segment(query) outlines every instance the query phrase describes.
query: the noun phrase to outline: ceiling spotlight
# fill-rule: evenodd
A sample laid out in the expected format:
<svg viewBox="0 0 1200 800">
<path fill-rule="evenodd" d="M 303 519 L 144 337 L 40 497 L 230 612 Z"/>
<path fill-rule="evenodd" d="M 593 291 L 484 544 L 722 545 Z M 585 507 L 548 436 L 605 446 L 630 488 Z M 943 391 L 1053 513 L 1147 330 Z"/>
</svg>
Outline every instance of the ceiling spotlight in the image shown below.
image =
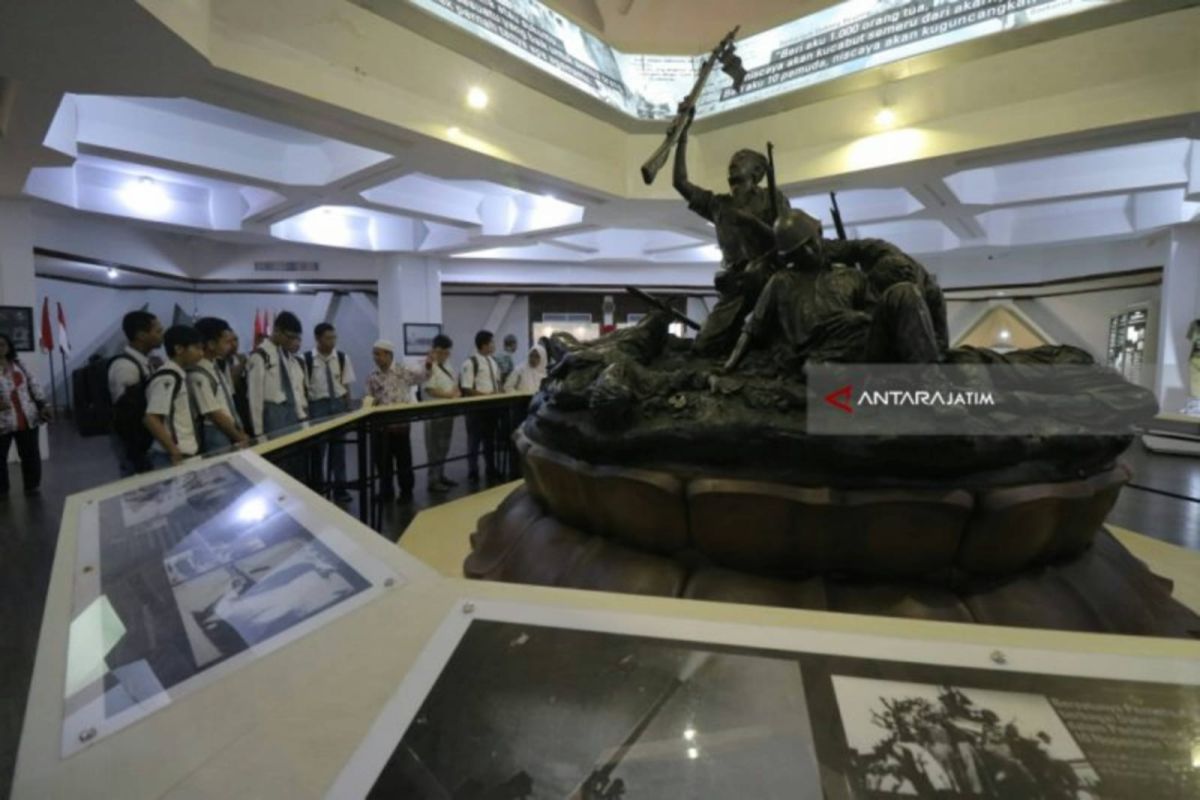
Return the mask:
<svg viewBox="0 0 1200 800">
<path fill-rule="evenodd" d="M 692 728 L 687 728 L 683 733 L 683 738 L 690 742 L 695 740 L 696 734 L 696 730 Z"/>
<path fill-rule="evenodd" d="M 287 283 L 287 287 L 289 292 L 298 292 L 298 285 L 295 281 Z"/>
<path fill-rule="evenodd" d="M 166 212 L 170 206 L 170 199 L 162 186 L 149 177 L 144 176 L 126 184 L 120 191 L 121 198 L 131 210 L 140 215 L 159 216 Z"/>
<path fill-rule="evenodd" d="M 896 122 L 896 115 L 890 106 L 884 106 L 875 114 L 875 121 L 878 126 L 884 128 L 891 128 Z"/>
<path fill-rule="evenodd" d="M 689 759 L 694 760 L 698 758 L 699 752 L 697 748 L 693 747 L 689 747 L 687 750 L 687 755 Z"/>
<path fill-rule="evenodd" d="M 1007 341 L 1012 337 L 1010 332 L 1006 327 L 998 332 L 999 339 L 1003 341 Z"/>
<path fill-rule="evenodd" d="M 119 271 L 115 268 L 111 267 L 107 269 L 107 277 L 110 279 L 117 279 L 119 275 Z"/>
<path fill-rule="evenodd" d="M 472 109 L 477 110 L 482 110 L 488 107 L 489 101 L 489 97 L 486 91 L 479 87 L 475 86 L 468 90 L 466 98 L 467 105 Z"/>
</svg>

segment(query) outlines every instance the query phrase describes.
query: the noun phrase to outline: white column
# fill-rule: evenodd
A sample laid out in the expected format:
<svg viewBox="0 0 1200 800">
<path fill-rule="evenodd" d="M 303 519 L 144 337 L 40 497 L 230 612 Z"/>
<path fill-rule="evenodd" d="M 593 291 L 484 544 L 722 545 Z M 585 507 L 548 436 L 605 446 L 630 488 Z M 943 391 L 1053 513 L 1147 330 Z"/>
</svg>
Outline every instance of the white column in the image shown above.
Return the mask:
<svg viewBox="0 0 1200 800">
<path fill-rule="evenodd" d="M 441 282 L 439 264 L 436 260 L 408 255 L 400 255 L 386 259 L 382 267 L 379 283 L 379 322 L 380 336 L 395 343 L 400 355 L 403 351 L 403 327 L 405 323 L 442 323 Z"/>
<path fill-rule="evenodd" d="M 0 201 L 0 305 L 33 308 L 35 353 L 20 353 L 22 361 L 43 385 L 48 396 L 51 390 L 48 358 L 35 348 L 39 336 L 41 307 L 38 302 L 33 251 L 32 211 L 29 204 L 23 201 L 7 201 Z M 42 441 L 43 458 L 48 456 L 48 445 L 43 428 Z M 58 375 L 60 404 L 65 400 L 65 389 Z M 15 447 L 9 455 L 9 460 L 16 460 Z M 52 321 L 56 309 L 51 305 Z M 54 363 L 57 370 L 61 360 Z"/>
<path fill-rule="evenodd" d="M 1191 322 L 1200 317 L 1200 226 L 1179 226 L 1172 230 L 1169 256 L 1164 266 L 1159 326 L 1159 354 L 1155 389 L 1163 412 L 1177 413 L 1184 407 L 1188 396 L 1188 364 L 1191 347 L 1185 336 Z"/>
</svg>

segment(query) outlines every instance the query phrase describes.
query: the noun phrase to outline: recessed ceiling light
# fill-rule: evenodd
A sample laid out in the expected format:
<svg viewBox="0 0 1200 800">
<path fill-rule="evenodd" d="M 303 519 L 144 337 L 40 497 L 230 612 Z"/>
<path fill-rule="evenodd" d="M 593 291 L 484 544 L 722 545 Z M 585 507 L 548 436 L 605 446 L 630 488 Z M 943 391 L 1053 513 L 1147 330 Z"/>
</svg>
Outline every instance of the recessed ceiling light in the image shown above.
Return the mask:
<svg viewBox="0 0 1200 800">
<path fill-rule="evenodd" d="M 698 758 L 699 754 L 698 748 L 693 747 L 687 748 L 687 755 L 689 759 L 694 760 Z"/>
<path fill-rule="evenodd" d="M 489 105 L 489 96 L 485 90 L 477 86 L 473 86 L 468 90 L 466 98 L 467 105 L 474 110 L 483 110 Z"/>
<path fill-rule="evenodd" d="M 1008 341 L 1011 337 L 1011 332 L 1007 329 L 1001 329 L 998 334 L 1000 339 L 1004 341 Z"/>
<path fill-rule="evenodd" d="M 891 128 L 896 122 L 896 115 L 892 108 L 888 106 L 884 106 L 875 114 L 875 121 L 878 126 L 885 128 Z"/>
<path fill-rule="evenodd" d="M 120 191 L 121 198 L 130 209 L 139 215 L 158 216 L 169 210 L 171 201 L 162 186 L 149 177 L 143 176 L 126 184 Z"/>
<path fill-rule="evenodd" d="M 696 731 L 692 728 L 687 728 L 683 733 L 683 738 L 688 741 L 694 741 L 696 736 Z"/>
<path fill-rule="evenodd" d="M 114 279 L 118 278 L 119 274 L 118 269 L 110 267 L 107 271 L 107 277 L 110 279 Z"/>
<path fill-rule="evenodd" d="M 295 281 L 287 283 L 287 287 L 289 292 L 298 292 L 298 285 Z"/>
</svg>

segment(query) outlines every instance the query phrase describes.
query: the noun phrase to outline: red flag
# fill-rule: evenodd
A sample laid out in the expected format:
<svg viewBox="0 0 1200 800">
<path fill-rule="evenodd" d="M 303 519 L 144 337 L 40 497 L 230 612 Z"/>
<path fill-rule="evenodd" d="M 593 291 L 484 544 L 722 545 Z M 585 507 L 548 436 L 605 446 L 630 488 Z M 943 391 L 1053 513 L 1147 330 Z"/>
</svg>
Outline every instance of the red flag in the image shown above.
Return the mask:
<svg viewBox="0 0 1200 800">
<path fill-rule="evenodd" d="M 58 348 L 65 356 L 70 356 L 71 350 L 68 335 L 66 319 L 64 310 L 60 302 L 57 302 L 58 334 Z"/>
<path fill-rule="evenodd" d="M 253 326 L 253 332 L 252 336 L 255 341 L 259 339 L 261 332 L 261 310 L 256 308 Z"/>
<path fill-rule="evenodd" d="M 44 298 L 41 322 L 40 348 L 47 352 L 52 352 L 54 348 L 54 343 L 48 302 L 48 298 Z"/>
</svg>

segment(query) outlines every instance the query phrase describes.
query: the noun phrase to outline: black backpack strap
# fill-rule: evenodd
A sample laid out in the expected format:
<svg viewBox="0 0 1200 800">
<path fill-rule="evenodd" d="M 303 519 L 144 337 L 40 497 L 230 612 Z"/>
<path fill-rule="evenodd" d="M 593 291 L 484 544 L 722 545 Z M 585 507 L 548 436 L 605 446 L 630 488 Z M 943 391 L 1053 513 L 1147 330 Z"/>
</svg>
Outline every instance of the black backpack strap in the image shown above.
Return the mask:
<svg viewBox="0 0 1200 800">
<path fill-rule="evenodd" d="M 124 360 L 128 361 L 134 365 L 138 372 L 140 382 L 146 385 L 152 376 L 148 376 L 144 370 L 142 364 L 127 353 L 121 352 L 109 359 L 106 373 L 110 370 L 113 364 L 119 360 Z"/>
<path fill-rule="evenodd" d="M 262 357 L 264 362 L 265 367 L 269 369 L 271 366 L 271 359 L 269 353 L 263 348 L 259 347 L 252 351 L 251 356 L 258 355 Z"/>
<path fill-rule="evenodd" d="M 479 374 L 479 366 L 477 354 L 472 354 L 471 359 L 473 367 L 473 372 L 472 391 L 478 391 L 477 387 Z"/>
<path fill-rule="evenodd" d="M 339 365 L 339 378 L 344 384 L 345 382 L 344 376 L 346 356 L 343 351 L 337 350 L 337 357 Z"/>
<path fill-rule="evenodd" d="M 304 354 L 304 360 L 306 367 L 306 372 L 309 379 L 311 382 L 314 362 L 312 351 L 306 351 Z"/>
</svg>

